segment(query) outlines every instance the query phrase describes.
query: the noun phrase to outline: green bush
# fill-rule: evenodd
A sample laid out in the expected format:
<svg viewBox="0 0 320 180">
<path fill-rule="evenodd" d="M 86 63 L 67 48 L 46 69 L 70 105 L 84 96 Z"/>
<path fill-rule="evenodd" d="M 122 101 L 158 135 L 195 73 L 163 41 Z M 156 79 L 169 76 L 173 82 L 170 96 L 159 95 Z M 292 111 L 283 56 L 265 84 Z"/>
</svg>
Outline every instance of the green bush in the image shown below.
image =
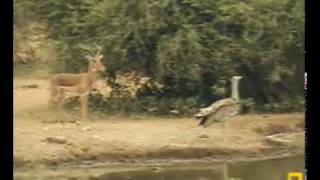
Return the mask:
<svg viewBox="0 0 320 180">
<path fill-rule="evenodd" d="M 281 113 L 304 112 L 305 108 L 305 101 L 301 98 L 300 98 L 293 100 L 289 100 L 277 103 L 270 103 L 262 105 L 256 107 L 256 111 L 261 112 Z"/>
<path fill-rule="evenodd" d="M 289 105 L 284 102 L 303 96 L 303 76 L 302 72 L 304 68 L 304 0 L 267 1 L 259 0 L 240 1 L 236 0 L 217 0 L 213 1 L 197 0 L 134 0 L 130 1 L 122 0 L 72 0 L 68 1 L 60 0 L 30 0 L 29 9 L 40 19 L 45 21 L 48 25 L 50 38 L 60 42 L 59 61 L 67 72 L 79 72 L 84 70 L 87 64 L 84 58 L 85 53 L 81 46 L 92 46 L 96 43 L 102 46 L 107 71 L 103 74 L 112 79 L 115 73 L 127 70 L 135 70 L 150 76 L 165 85 L 163 91 L 156 96 L 155 100 L 143 100 L 146 96 L 134 101 L 130 100 L 115 100 L 105 101 L 109 105 L 102 105 L 109 111 L 121 110 L 136 112 L 128 103 L 137 103 L 137 108 L 155 107 L 157 112 L 164 112 L 171 108 L 179 108 L 183 113 L 187 109 L 182 102 L 192 99 L 188 104 L 193 108 L 202 101 L 210 99 L 205 105 L 216 99 L 227 97 L 226 82 L 234 75 L 241 75 L 248 78 L 252 87 L 250 95 L 258 107 L 266 104 L 265 110 L 278 109 L 277 105 L 285 107 Z M 210 88 L 213 92 L 203 93 Z"/>
<path fill-rule="evenodd" d="M 89 108 L 97 112 L 105 114 L 116 114 L 133 115 L 142 114 L 156 116 L 165 116 L 163 115 L 172 116 L 188 116 L 194 114 L 197 110 L 196 100 L 193 98 L 189 98 L 185 99 L 181 98 L 178 99 L 174 98 L 159 98 L 150 96 L 139 99 L 115 98 L 104 98 L 98 94 L 90 95 Z M 68 109 L 73 108 L 78 105 L 78 98 L 71 98 L 67 101 L 66 106 Z M 175 113 L 171 113 L 174 109 Z"/>
</svg>

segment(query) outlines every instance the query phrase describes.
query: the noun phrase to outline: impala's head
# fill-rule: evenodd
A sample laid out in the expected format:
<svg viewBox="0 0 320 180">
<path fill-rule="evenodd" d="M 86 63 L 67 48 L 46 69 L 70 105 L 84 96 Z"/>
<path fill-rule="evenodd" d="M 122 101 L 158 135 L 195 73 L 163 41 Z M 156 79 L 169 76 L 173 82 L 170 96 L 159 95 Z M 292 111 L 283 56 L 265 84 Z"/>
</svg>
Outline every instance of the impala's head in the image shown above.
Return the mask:
<svg viewBox="0 0 320 180">
<path fill-rule="evenodd" d="M 103 57 L 103 55 L 98 55 L 100 56 L 88 57 L 87 56 L 89 63 L 89 70 L 91 71 L 98 72 L 96 71 L 101 71 L 101 72 L 105 71 L 105 67 L 101 61 Z"/>
<path fill-rule="evenodd" d="M 88 59 L 89 63 L 89 70 L 92 71 L 96 72 L 99 71 L 103 72 L 106 69 L 104 65 L 101 61 L 102 60 L 104 56 L 101 54 L 100 53 L 100 49 L 96 54 L 92 56 L 88 55 L 85 57 Z"/>
</svg>

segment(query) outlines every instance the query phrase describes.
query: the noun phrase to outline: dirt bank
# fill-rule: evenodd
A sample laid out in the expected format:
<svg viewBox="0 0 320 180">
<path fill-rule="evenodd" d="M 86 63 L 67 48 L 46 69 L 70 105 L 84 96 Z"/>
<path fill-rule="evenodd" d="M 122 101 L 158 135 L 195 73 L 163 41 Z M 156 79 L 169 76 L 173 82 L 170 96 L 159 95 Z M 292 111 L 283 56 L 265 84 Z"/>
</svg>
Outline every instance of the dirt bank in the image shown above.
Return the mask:
<svg viewBox="0 0 320 180">
<path fill-rule="evenodd" d="M 302 148 L 280 147 L 266 142 L 265 135 L 285 131 L 302 131 L 301 124 L 304 120 L 303 114 L 246 115 L 235 117 L 229 125 L 227 130 L 223 128 L 223 124 L 218 123 L 206 128 L 199 127 L 196 120 L 192 118 L 165 118 L 143 117 L 94 117 L 92 121 L 84 122 L 80 124 L 69 123 L 63 119 L 77 119 L 76 112 L 58 112 L 47 108 L 46 103 L 48 92 L 46 91 L 47 85 L 44 80 L 15 80 L 14 93 L 14 162 L 15 168 L 21 168 L 48 165 L 59 165 L 65 163 L 75 163 L 87 160 L 91 161 L 124 162 L 145 161 L 155 159 L 193 159 L 200 158 L 223 159 L 259 157 L 278 154 L 285 152 L 303 152 Z M 25 88 L 21 85 L 36 83 L 35 88 Z"/>
</svg>

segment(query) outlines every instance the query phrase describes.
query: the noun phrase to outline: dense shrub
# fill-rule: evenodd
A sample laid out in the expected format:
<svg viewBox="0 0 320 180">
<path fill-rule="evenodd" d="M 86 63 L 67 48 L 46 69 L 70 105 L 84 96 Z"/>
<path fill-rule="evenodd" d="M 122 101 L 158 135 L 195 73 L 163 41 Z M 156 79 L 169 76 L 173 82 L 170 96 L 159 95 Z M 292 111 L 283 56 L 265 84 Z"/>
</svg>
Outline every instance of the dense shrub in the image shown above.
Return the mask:
<svg viewBox="0 0 320 180">
<path fill-rule="evenodd" d="M 90 95 L 89 108 L 95 111 L 100 113 L 111 114 L 118 114 L 129 115 L 140 114 L 158 116 L 165 116 L 163 115 L 172 116 L 189 116 L 197 112 L 196 105 L 196 99 L 192 98 L 159 98 L 152 96 L 146 97 L 139 99 L 112 98 L 104 98 L 97 94 L 93 95 Z M 67 102 L 66 107 L 71 108 L 78 107 L 78 98 L 70 98 Z"/>
<path fill-rule="evenodd" d="M 303 96 L 304 43 L 304 0 L 272 0 L 268 1 L 260 0 L 217 0 L 213 1 L 203 0 L 112 0 L 27 0 L 31 3 L 28 7 L 48 24 L 50 37 L 60 42 L 60 55 L 59 59 L 66 71 L 73 72 L 84 71 L 86 63 L 82 46 L 92 46 L 95 42 L 103 47 L 104 60 L 107 67 L 106 77 L 113 78 L 115 72 L 130 70 L 136 70 L 150 76 L 164 85 L 163 91 L 153 100 L 147 101 L 154 105 L 145 103 L 147 96 L 135 101 L 129 100 L 119 100 L 105 101 L 102 108 L 112 111 L 123 109 L 128 110 L 127 103 L 134 104 L 139 111 L 147 107 L 154 107 L 160 112 L 178 102 L 181 109 L 188 109 L 185 105 L 190 107 L 205 106 L 216 99 L 229 96 L 229 80 L 232 75 L 241 75 L 247 78 L 247 95 L 243 98 L 252 98 L 257 107 L 265 105 L 267 111 L 281 110 L 288 111 L 286 103 Z"/>
</svg>

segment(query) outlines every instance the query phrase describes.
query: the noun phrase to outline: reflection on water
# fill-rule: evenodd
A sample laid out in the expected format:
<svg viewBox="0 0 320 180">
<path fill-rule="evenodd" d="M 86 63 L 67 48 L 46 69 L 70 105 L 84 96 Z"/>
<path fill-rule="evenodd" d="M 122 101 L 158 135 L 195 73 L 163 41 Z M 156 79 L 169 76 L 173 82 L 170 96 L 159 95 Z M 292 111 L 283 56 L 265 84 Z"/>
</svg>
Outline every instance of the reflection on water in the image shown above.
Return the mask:
<svg viewBox="0 0 320 180">
<path fill-rule="evenodd" d="M 154 170 L 135 171 L 124 173 L 125 172 L 117 173 L 111 173 L 103 175 L 98 178 L 100 180 L 239 180 L 286 180 L 287 172 L 303 172 L 304 168 L 304 156 L 294 157 L 268 160 L 245 163 L 237 163 L 225 165 L 216 166 L 210 165 L 203 166 L 173 167 L 160 169 L 156 171 Z"/>
<path fill-rule="evenodd" d="M 176 166 L 151 168 L 149 167 L 129 169 L 131 170 L 119 167 L 115 170 L 110 171 L 110 167 L 100 169 L 100 175 L 90 175 L 90 171 L 86 169 L 87 174 L 83 177 L 83 170 L 73 170 L 73 172 L 66 172 L 62 173 L 58 176 L 49 175 L 48 173 L 38 173 L 27 176 L 15 176 L 15 180 L 26 180 L 30 179 L 35 180 L 55 179 L 56 180 L 75 179 L 80 180 L 84 179 L 93 180 L 287 180 L 287 172 L 303 172 L 304 168 L 304 156 L 299 156 L 297 157 L 290 157 L 284 158 L 250 162 L 243 162 L 224 164 L 192 164 Z"/>
<path fill-rule="evenodd" d="M 260 161 L 248 163 L 240 163 L 232 165 L 229 166 L 229 175 L 233 177 L 240 177 L 244 180 L 257 180 L 257 178 L 260 180 L 286 180 L 287 178 L 287 173 L 290 172 L 304 172 L 304 162 L 305 160 L 303 156 L 298 156 L 300 157 L 293 157 L 280 159 Z"/>
<path fill-rule="evenodd" d="M 226 172 L 225 172 L 223 167 L 219 167 L 206 167 L 198 168 L 194 167 L 184 168 L 179 167 L 159 169 L 158 171 L 153 170 L 135 171 L 124 173 L 116 173 L 106 174 L 102 176 L 99 177 L 98 180 L 210 180 L 214 179 L 219 180 L 225 180 L 227 176 Z"/>
</svg>

